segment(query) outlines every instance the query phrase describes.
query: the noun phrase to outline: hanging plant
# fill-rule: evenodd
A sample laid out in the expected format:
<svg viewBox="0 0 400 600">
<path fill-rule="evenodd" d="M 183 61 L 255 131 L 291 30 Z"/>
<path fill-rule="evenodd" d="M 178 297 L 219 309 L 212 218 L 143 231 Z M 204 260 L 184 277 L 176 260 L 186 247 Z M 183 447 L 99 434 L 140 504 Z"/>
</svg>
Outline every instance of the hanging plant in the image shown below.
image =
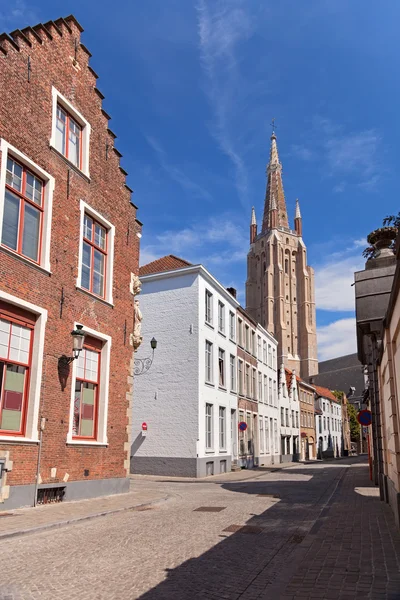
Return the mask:
<svg viewBox="0 0 400 600">
<path fill-rule="evenodd" d="M 400 226 L 400 211 L 397 216 L 393 215 L 387 216 L 383 221 L 383 227 L 377 229 L 371 232 L 367 237 L 368 247 L 363 250 L 363 257 L 368 260 L 379 256 L 382 249 L 387 248 L 394 253 L 395 251 L 395 242 Z"/>
</svg>

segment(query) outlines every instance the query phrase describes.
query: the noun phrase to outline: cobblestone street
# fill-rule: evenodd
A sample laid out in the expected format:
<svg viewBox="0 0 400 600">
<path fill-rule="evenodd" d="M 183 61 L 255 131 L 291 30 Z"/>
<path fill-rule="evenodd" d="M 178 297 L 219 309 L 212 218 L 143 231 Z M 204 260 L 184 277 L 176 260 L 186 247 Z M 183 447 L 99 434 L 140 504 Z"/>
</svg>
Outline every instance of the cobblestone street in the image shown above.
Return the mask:
<svg viewBox="0 0 400 600">
<path fill-rule="evenodd" d="M 376 489 L 370 486 L 365 458 L 319 464 L 299 465 L 273 472 L 256 471 L 251 479 L 197 482 L 136 479 L 132 487 L 147 489 L 152 496 L 165 499 L 139 510 L 131 509 L 54 529 L 1 540 L 0 600 L 68 599 L 107 600 L 115 599 L 174 600 L 198 598 L 238 600 L 306 598 L 335 599 L 371 598 L 396 600 L 400 598 L 400 535 L 388 506 L 379 501 Z"/>
</svg>

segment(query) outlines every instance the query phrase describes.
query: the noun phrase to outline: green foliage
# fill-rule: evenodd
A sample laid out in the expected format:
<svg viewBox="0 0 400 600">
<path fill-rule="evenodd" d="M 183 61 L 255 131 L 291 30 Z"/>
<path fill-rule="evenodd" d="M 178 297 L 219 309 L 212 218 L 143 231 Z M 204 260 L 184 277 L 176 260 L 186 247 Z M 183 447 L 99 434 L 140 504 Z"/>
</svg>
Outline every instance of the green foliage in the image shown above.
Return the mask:
<svg viewBox="0 0 400 600">
<path fill-rule="evenodd" d="M 349 419 L 350 429 L 350 433 L 351 441 L 358 441 L 360 437 L 360 426 L 357 420 L 357 411 L 353 404 L 348 403 L 347 408 Z"/>
<path fill-rule="evenodd" d="M 395 230 L 399 231 L 400 225 L 400 212 L 396 215 L 389 215 L 384 218 L 382 223 L 383 227 L 391 227 Z M 362 254 L 364 258 L 369 259 L 374 257 L 376 251 L 372 242 L 368 239 L 367 241 L 371 244 L 366 248 L 365 248 Z M 394 238 L 390 247 L 395 253 L 395 240 Z M 367 237 L 370 237 L 374 232 Z"/>
</svg>

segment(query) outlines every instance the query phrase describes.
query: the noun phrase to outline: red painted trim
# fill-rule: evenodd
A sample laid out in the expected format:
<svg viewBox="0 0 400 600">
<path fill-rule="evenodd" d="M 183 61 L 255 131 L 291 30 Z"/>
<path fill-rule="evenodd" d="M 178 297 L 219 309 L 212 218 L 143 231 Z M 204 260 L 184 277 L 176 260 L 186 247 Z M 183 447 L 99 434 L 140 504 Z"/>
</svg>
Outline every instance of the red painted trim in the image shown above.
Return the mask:
<svg viewBox="0 0 400 600">
<path fill-rule="evenodd" d="M 96 296 L 104 299 L 106 296 L 107 270 L 109 235 L 109 231 L 102 223 L 98 221 L 89 214 L 89 213 L 84 212 L 83 231 L 83 241 L 90 245 L 91 249 L 90 282 L 89 291 Z M 104 255 L 104 264 L 103 287 L 103 295 L 96 294 L 93 290 L 94 268 L 94 251 L 97 250 Z M 102 228 L 105 232 L 105 249 L 103 249 L 94 243 L 95 227 L 96 224 Z M 85 216 L 92 220 L 92 241 L 85 237 L 84 232 L 84 228 Z M 82 265 L 83 263 L 83 249 L 82 251 Z"/>
<path fill-rule="evenodd" d="M 101 358 L 101 349 L 90 344 L 93 338 L 89 338 L 89 343 L 85 340 L 84 348 L 96 352 L 98 355 L 97 381 L 90 380 L 86 378 L 86 352 L 85 355 L 85 367 L 84 365 L 85 378 L 76 377 L 76 381 L 80 382 L 81 386 L 81 398 L 79 420 L 79 430 L 81 425 L 82 415 L 82 384 L 85 383 L 95 384 L 95 396 L 93 432 L 93 436 L 72 435 L 72 439 L 77 440 L 97 440 L 99 397 L 100 382 L 99 380 L 100 376 Z M 73 419 L 75 414 L 75 409 L 73 413 Z"/>
</svg>

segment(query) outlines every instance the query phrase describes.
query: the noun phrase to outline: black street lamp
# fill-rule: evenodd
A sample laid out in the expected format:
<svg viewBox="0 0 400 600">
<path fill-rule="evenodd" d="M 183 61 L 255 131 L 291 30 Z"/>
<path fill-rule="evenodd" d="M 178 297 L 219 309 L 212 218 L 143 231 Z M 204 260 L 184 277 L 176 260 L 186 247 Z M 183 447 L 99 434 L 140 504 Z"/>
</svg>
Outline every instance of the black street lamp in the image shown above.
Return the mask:
<svg viewBox="0 0 400 600">
<path fill-rule="evenodd" d="M 75 329 L 70 333 L 73 339 L 73 346 L 72 351 L 73 355 L 69 357 L 65 356 L 61 357 L 63 363 L 69 364 L 78 358 L 83 348 L 85 336 L 82 325 L 77 324 Z"/>
<path fill-rule="evenodd" d="M 136 376 L 141 375 L 145 373 L 149 370 L 152 365 L 154 357 L 154 352 L 157 347 L 157 340 L 153 337 L 150 342 L 151 348 L 152 348 L 152 352 L 151 356 L 143 359 L 135 358 L 134 361 L 134 375 Z"/>
</svg>

